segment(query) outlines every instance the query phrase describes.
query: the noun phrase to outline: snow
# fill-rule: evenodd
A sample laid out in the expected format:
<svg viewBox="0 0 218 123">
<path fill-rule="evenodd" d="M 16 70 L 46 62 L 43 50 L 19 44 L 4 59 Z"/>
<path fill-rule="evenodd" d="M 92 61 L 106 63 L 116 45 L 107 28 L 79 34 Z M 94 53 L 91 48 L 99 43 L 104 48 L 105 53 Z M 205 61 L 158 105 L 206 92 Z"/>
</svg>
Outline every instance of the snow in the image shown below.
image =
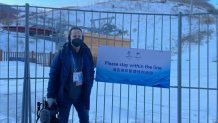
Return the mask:
<svg viewBox="0 0 218 123">
<path fill-rule="evenodd" d="M 17 51 L 18 52 L 24 52 L 25 48 L 25 35 L 22 33 L 18 33 L 5 31 L 1 31 L 0 34 L 0 49 L 4 51 L 13 52 Z M 55 43 L 50 41 L 32 37 L 30 37 L 30 41 L 29 39 L 30 44 L 29 46 L 31 50 L 32 51 L 40 53 L 44 53 L 42 52 L 48 53 L 52 51 L 55 51 Z M 38 47 L 36 49 L 36 46 L 40 46 Z M 44 45 L 45 44 L 47 45 Z"/>
<path fill-rule="evenodd" d="M 136 12 L 143 13 L 141 12 L 160 14 L 177 14 L 180 12 L 186 13 L 189 11 L 190 7 L 190 5 L 188 4 L 178 3 L 180 2 L 167 1 L 166 3 L 156 2 L 142 1 L 144 0 L 139 1 L 135 0 L 136 1 L 123 0 L 122 1 L 118 1 L 102 2 L 97 3 L 94 7 L 92 6 L 83 6 L 82 9 L 90 10 L 94 9 L 92 10 L 110 11 L 118 11 L 136 13 Z M 207 9 L 199 8 L 194 8 L 193 11 L 198 12 L 203 12 Z"/>
<path fill-rule="evenodd" d="M 97 105 L 98 107 L 97 122 L 103 122 L 103 114 L 105 113 L 104 122 L 110 122 L 111 120 L 112 96 L 113 93 L 113 122 L 119 121 L 119 111 L 121 111 L 121 122 L 127 122 L 127 118 L 128 102 L 129 100 L 129 122 L 135 122 L 136 110 L 137 109 L 137 118 L 137 122 L 142 123 L 145 117 L 145 122 L 151 122 L 151 118 L 153 113 L 153 122 L 159 122 L 160 118 L 160 108 L 162 108 L 162 122 L 168 122 L 169 108 L 170 108 L 170 118 L 171 122 L 177 122 L 177 117 L 176 113 L 177 107 L 177 90 L 173 88 L 170 89 L 170 107 L 169 106 L 169 89 L 162 89 L 162 104 L 160 101 L 160 88 L 154 88 L 154 96 L 158 98 L 153 99 L 154 102 L 152 103 L 152 88 L 147 87 L 137 86 L 137 94 L 136 91 L 136 86 L 132 85 L 124 85 L 114 84 L 98 82 L 95 82 L 91 96 L 91 103 L 90 118 L 91 122 L 95 122 L 96 104 L 96 97 L 97 85 L 98 87 L 98 96 Z M 21 113 L 23 79 L 12 79 L 8 80 L 1 80 L 0 85 L 0 97 L 1 101 L 0 103 L 1 107 L 0 109 L 2 122 L 7 122 L 7 107 L 9 110 L 9 122 L 15 122 L 15 118 L 16 114 L 13 110 L 15 110 L 17 105 L 18 112 L 17 113 Z M 198 94 L 198 90 L 191 90 L 191 107 L 189 110 L 188 99 L 188 89 L 184 89 L 183 92 L 183 110 L 182 110 L 184 118 L 183 117 L 184 122 L 188 121 L 188 112 L 190 109 L 192 118 L 191 122 L 197 122 L 197 118 L 198 110 L 197 105 L 198 100 L 196 95 Z M 12 78 L 16 77 L 21 78 L 23 77 L 24 66 L 24 62 L 9 62 L 0 62 L 1 73 L 0 74 L 1 78 L 7 77 Z M 45 96 L 46 92 L 46 88 L 48 80 L 46 79 L 31 79 L 32 105 L 32 111 L 34 116 L 35 101 L 41 101 L 43 95 Z M 44 76 L 46 78 L 48 77 L 49 67 L 45 67 L 31 63 L 30 66 L 30 74 L 32 78 L 36 77 L 40 78 Z M 210 96 L 209 119 L 212 123 L 215 117 L 215 110 L 214 106 L 216 105 L 216 91 L 210 91 Z M 202 117 L 207 117 L 207 104 L 204 98 L 201 98 L 201 104 L 200 112 Z M 176 79 L 173 71 L 171 77 L 171 85 L 175 84 Z M 200 97 L 207 97 L 206 90 L 200 90 Z M 172 62 L 172 70 L 174 70 L 177 62 Z M 74 123 L 79 121 L 74 113 Z M 206 73 L 204 73 L 201 79 L 206 79 Z M 197 73 L 197 69 L 193 69 L 193 73 Z M 210 85 L 215 83 L 215 81 L 210 81 Z M 206 119 L 201 119 L 201 122 L 206 122 Z M 9 107 L 8 107 L 7 100 L 9 97 Z M 216 71 L 211 71 L 212 76 Z M 183 78 L 188 80 L 185 76 L 184 74 Z M 136 109 L 136 97 L 137 99 L 137 107 Z M 128 86 L 129 88 L 129 98 L 128 95 Z M 144 100 L 144 91 L 146 95 Z M 18 120 L 21 116 L 18 114 Z M 198 81 L 193 80 L 194 83 Z M 44 90 L 44 95 L 42 91 L 42 90 Z M 9 90 L 9 96 L 7 95 Z M 144 111 L 144 105 L 146 106 Z M 152 106 L 153 104 L 153 112 L 152 110 Z M 103 111 L 105 106 L 105 112 Z M 143 115 L 145 110 L 145 116 Z M 215 67 L 214 63 L 212 66 Z M 44 75 L 42 71 L 43 71 L 44 69 Z M 105 87 L 107 89 L 104 91 Z M 9 70 L 8 67 L 8 63 L 9 65 Z M 37 69 L 37 72 L 34 71 Z"/>
</svg>

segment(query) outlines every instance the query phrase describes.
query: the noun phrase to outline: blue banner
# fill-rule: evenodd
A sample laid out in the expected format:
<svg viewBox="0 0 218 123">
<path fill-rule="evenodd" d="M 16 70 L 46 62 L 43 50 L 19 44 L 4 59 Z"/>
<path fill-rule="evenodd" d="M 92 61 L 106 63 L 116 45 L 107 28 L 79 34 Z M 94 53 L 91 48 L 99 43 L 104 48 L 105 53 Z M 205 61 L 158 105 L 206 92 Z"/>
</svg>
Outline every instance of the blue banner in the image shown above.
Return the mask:
<svg viewBox="0 0 218 123">
<path fill-rule="evenodd" d="M 99 46 L 98 48 L 98 52 L 96 70 L 96 76 L 95 80 L 98 81 L 114 83 L 128 84 L 137 85 L 147 86 L 158 87 L 169 88 L 170 86 L 170 63 L 171 55 L 170 51 L 162 51 L 146 50 L 140 49 L 124 48 L 120 47 L 104 46 Z"/>
</svg>

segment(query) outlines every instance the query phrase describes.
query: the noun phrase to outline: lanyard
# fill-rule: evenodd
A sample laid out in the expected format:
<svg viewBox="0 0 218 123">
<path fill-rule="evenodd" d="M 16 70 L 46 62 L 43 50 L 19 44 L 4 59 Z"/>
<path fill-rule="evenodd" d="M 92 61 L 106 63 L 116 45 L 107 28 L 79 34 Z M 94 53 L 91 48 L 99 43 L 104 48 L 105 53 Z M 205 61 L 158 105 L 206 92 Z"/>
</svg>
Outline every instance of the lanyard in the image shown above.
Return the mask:
<svg viewBox="0 0 218 123">
<path fill-rule="evenodd" d="M 80 61 L 76 64 L 75 59 L 76 59 L 72 51 L 72 57 L 73 55 L 72 60 L 73 65 L 72 69 L 73 67 L 73 72 L 77 72 L 79 68 L 80 67 L 81 66 L 81 69 L 82 67 L 81 64 L 82 66 L 83 64 L 83 56 L 81 59 L 81 61 Z M 79 63 L 79 62 L 80 62 L 80 66 Z"/>
</svg>

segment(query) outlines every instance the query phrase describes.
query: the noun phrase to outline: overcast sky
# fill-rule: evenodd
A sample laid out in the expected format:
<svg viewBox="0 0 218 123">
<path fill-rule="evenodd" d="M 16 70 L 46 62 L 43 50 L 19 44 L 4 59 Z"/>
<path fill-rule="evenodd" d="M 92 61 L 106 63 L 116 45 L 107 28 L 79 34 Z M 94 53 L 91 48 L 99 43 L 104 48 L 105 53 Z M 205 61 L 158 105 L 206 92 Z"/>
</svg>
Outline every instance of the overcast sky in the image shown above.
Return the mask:
<svg viewBox="0 0 218 123">
<path fill-rule="evenodd" d="M 218 0 L 209 0 L 209 3 L 213 4 L 218 10 Z"/>
<path fill-rule="evenodd" d="M 71 6 L 75 6 L 79 5 L 77 6 L 91 5 L 98 1 L 107 1 L 105 0 L 0 0 L 0 3 L 3 3 L 11 5 L 25 5 L 25 3 L 29 3 L 32 6 L 38 6 L 53 7 L 58 7 Z"/>
<path fill-rule="evenodd" d="M 110 0 L 0 0 L 0 3 L 3 3 L 11 5 L 25 5 L 25 3 L 29 3 L 32 6 L 38 6 L 51 7 L 55 7 L 60 8 L 58 7 L 73 6 L 79 6 L 92 5 L 97 2 L 108 1 Z M 218 0 L 209 0 L 209 3 L 213 4 L 218 10 Z"/>
</svg>

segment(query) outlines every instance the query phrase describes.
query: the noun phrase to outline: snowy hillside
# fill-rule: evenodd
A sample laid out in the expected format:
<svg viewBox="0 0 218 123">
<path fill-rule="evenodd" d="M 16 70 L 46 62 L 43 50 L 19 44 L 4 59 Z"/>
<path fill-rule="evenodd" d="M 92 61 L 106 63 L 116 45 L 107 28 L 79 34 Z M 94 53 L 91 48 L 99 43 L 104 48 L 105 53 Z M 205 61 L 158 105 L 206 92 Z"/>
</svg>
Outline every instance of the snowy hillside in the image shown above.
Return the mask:
<svg viewBox="0 0 218 123">
<path fill-rule="evenodd" d="M 112 2 L 102 2 L 97 4 L 93 6 L 87 6 L 81 7 L 78 9 L 86 10 L 90 10 L 105 11 L 103 12 L 86 12 L 84 17 L 84 11 L 75 11 L 74 8 L 71 10 L 63 10 L 61 11 L 41 8 L 37 9 L 38 15 L 33 15 L 36 11 L 35 8 L 30 8 L 31 13 L 30 20 L 30 26 L 42 26 L 56 28 L 56 32 L 66 36 L 68 29 L 73 25 L 81 26 L 84 30 L 84 32 L 91 32 L 99 34 L 105 31 L 100 29 L 104 26 L 108 24 L 123 33 L 119 33 L 120 38 L 124 38 L 131 41 L 131 47 L 137 47 L 139 41 L 152 41 L 156 40 L 160 45 L 161 40 L 169 40 L 168 36 L 163 36 L 163 39 L 162 39 L 160 30 L 167 34 L 163 35 L 171 35 L 172 45 L 172 50 L 176 48 L 177 37 L 178 28 L 169 27 L 171 26 L 178 27 L 178 13 L 181 12 L 184 14 L 190 13 L 190 5 L 188 4 L 169 1 L 165 3 L 156 2 L 140 1 L 114 1 Z M 195 34 L 189 34 L 190 25 L 192 26 L 192 32 L 197 33 L 198 21 L 199 17 L 193 16 L 192 23 L 191 23 L 188 15 L 183 16 L 183 36 L 185 41 L 191 35 L 197 35 Z M 0 41 L 1 47 L 3 50 L 7 50 L 7 44 L 4 43 L 7 37 L 7 31 L 5 32 L 0 32 L 0 36 L 3 38 Z M 206 13 L 208 9 L 204 8 L 194 7 L 193 9 L 193 13 Z M 206 31 L 205 23 L 202 18 L 201 26 L 202 25 L 201 31 L 204 32 Z M 17 39 L 11 40 L 11 44 L 17 43 L 12 41 L 18 40 L 18 43 L 22 46 L 23 39 Z M 110 13 L 106 12 L 128 12 L 134 14 Z M 37 38 L 31 38 L 32 46 L 37 44 L 33 42 Z M 18 21 L 20 24 L 24 25 L 24 18 Z M 45 47 L 46 52 L 53 50 L 53 48 L 49 48 Z M 133 13 L 148 13 L 138 15 Z M 114 35 L 114 33 L 107 33 L 106 35 Z M 10 47 L 11 49 L 15 49 L 16 45 Z M 173 15 L 161 15 L 163 14 L 175 14 Z M 16 38 L 16 33 L 14 36 L 9 36 Z M 206 34 L 202 34 L 204 39 Z M 22 12 L 19 16 L 23 16 Z M 208 20 L 211 19 L 209 15 Z M 146 47 L 152 47 L 151 45 Z M 22 34 L 17 34 L 22 36 Z M 38 42 L 40 42 L 40 38 Z M 214 22 L 210 23 L 213 24 Z M 152 30 L 145 30 L 150 29 Z M 207 19 L 204 20 L 207 21 Z M 47 40 L 44 41 L 47 42 Z"/>
<path fill-rule="evenodd" d="M 180 12 L 185 13 L 189 13 L 190 11 L 190 5 L 188 4 L 178 2 L 170 1 L 167 0 L 166 3 L 158 2 L 154 2 L 146 0 L 136 1 L 138 0 L 133 1 L 125 0 L 127 1 L 123 0 L 121 1 L 117 1 L 105 2 L 97 3 L 96 5 L 92 6 L 86 6 L 81 8 L 84 9 L 89 10 L 108 11 L 112 12 L 115 11 L 127 12 L 136 13 L 146 13 L 165 14 L 177 14 Z M 193 12 L 197 13 L 202 12 L 206 12 L 206 8 L 204 8 L 194 7 Z"/>
<path fill-rule="evenodd" d="M 90 117 L 91 123 L 113 122 L 117 123 L 120 119 L 121 123 L 126 123 L 127 119 L 131 123 L 142 123 L 161 122 L 166 123 L 170 122 L 174 123 L 177 122 L 177 92 L 178 78 L 177 74 L 178 68 L 177 64 L 178 32 L 178 13 L 187 14 L 190 10 L 190 5 L 173 2 L 160 3 L 141 1 L 115 1 L 111 2 L 100 3 L 93 6 L 87 6 L 79 8 L 85 10 L 97 10 L 95 11 L 77 11 L 73 9 L 69 11 L 65 10 L 56 10 L 46 9 L 46 16 L 42 13 L 41 15 L 42 19 L 35 22 L 37 16 L 31 18 L 31 24 L 43 24 L 43 15 L 47 26 L 57 25 L 59 32 L 66 31 L 73 25 L 83 26 L 84 32 L 95 33 L 102 35 L 116 35 L 112 33 L 103 34 L 101 29 L 103 25 L 109 24 L 124 32 L 118 35 L 120 39 L 124 38 L 131 41 L 131 48 L 162 50 L 169 50 L 172 52 L 171 63 L 171 75 L 170 84 L 173 88 L 167 89 L 153 88 L 140 86 L 112 84 L 110 83 L 95 82 L 91 97 L 91 104 Z M 216 108 L 217 104 L 216 100 L 217 74 L 217 51 L 216 18 L 212 14 L 208 15 L 191 15 L 191 20 L 189 15 L 182 15 L 182 86 L 184 87 L 182 90 L 182 122 L 196 122 L 203 123 L 207 122 L 212 123 L 216 120 Z M 0 78 L 11 77 L 23 77 L 23 62 L 0 62 Z M 0 32 L 0 47 L 8 51 L 8 36 L 10 40 L 9 44 L 11 51 L 16 50 L 17 38 L 9 34 Z M 41 79 L 39 80 L 33 79 L 32 92 L 35 92 L 37 100 L 41 100 L 42 96 L 42 90 L 46 91 L 47 80 Z M 49 68 L 31 63 L 31 77 L 48 77 Z M 36 40 L 38 43 L 39 52 L 46 50 L 47 51 L 52 50 L 51 43 L 45 40 L 39 40 L 31 39 L 31 50 L 35 50 Z M 0 80 L 0 88 L 0 98 L 6 100 L 8 91 L 8 80 Z M 0 107 L 0 121 L 6 122 L 7 107 Z M 10 84 L 9 95 L 15 98 L 15 79 Z M 204 13 L 208 12 L 205 8 L 193 7 L 193 13 Z M 14 108 L 15 99 L 10 97 L 10 109 Z M 9 110 L 10 117 L 10 121 L 14 121 L 15 113 Z M 21 98 L 22 83 L 19 83 L 19 98 Z M 78 119 L 70 117 L 70 121 L 78 122 Z M 7 101 L 0 102 L 0 106 L 5 105 Z M 18 104 L 19 112 L 21 109 L 21 103 Z M 15 70 L 16 68 L 20 70 L 19 75 Z M 205 88 L 211 88 L 215 90 L 206 90 Z M 35 7 L 30 10 L 35 11 Z M 198 87 L 204 88 L 197 90 Z M 33 93 L 32 100 L 35 98 Z M 32 106 L 34 107 L 34 102 L 32 102 Z M 121 12 L 129 12 L 124 14 Z M 139 14 L 134 14 L 135 11 Z M 20 42 L 17 43 L 22 46 Z M 35 112 L 33 110 L 33 117 Z M 35 88 L 38 83 L 37 88 Z"/>
</svg>

